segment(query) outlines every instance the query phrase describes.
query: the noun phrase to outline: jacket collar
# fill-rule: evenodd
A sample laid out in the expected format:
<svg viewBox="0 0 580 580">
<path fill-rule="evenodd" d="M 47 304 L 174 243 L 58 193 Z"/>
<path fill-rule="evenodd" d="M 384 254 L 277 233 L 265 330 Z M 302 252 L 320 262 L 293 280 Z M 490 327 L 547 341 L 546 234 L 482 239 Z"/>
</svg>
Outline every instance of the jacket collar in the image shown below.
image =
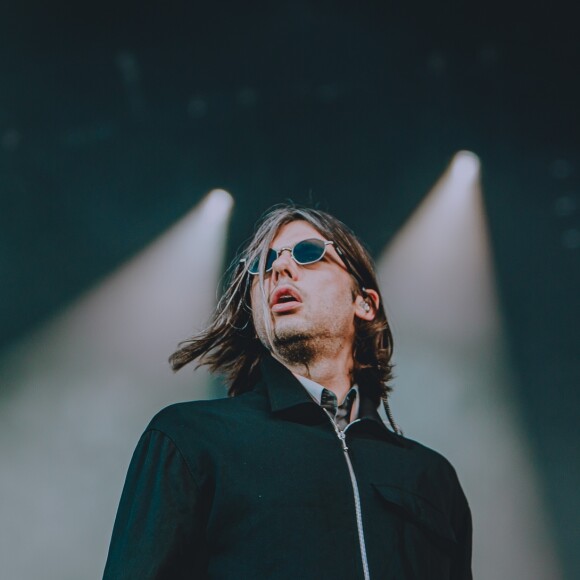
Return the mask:
<svg viewBox="0 0 580 580">
<path fill-rule="evenodd" d="M 269 399 L 271 411 L 289 420 L 306 424 L 319 424 L 329 420 L 322 408 L 314 402 L 305 389 L 289 370 L 272 356 L 268 355 L 261 361 L 261 369 L 264 385 Z M 361 422 L 353 425 L 352 429 L 368 431 L 382 438 L 403 446 L 408 446 L 407 440 L 389 430 L 382 420 L 378 412 L 376 403 L 361 389 L 359 416 Z"/>
</svg>

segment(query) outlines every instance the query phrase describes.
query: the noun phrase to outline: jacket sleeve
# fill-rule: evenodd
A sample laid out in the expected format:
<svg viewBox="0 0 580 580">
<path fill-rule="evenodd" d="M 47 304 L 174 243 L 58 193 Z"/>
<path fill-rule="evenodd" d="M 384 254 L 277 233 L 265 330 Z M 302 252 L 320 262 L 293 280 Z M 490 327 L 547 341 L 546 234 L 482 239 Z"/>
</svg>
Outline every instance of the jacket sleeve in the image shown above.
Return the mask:
<svg viewBox="0 0 580 580">
<path fill-rule="evenodd" d="M 198 487 L 180 451 L 166 435 L 156 430 L 148 430 L 143 434 L 132 457 L 116 517 L 103 580 L 178 580 L 183 579 L 196 580 L 206 578 L 207 562 L 203 518 L 203 509 L 200 504 Z"/>
<path fill-rule="evenodd" d="M 455 498 L 456 507 L 454 517 L 454 525 L 457 542 L 457 552 L 453 564 L 451 576 L 452 580 L 473 580 L 471 563 L 472 559 L 472 521 L 471 512 L 466 498 L 458 482 Z"/>
</svg>

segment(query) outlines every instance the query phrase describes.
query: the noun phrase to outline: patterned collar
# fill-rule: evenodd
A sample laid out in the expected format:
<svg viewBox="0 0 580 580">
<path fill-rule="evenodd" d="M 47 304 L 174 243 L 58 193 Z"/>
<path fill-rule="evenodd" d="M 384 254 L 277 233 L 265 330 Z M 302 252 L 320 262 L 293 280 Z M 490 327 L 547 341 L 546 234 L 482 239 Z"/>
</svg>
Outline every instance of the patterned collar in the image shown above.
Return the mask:
<svg viewBox="0 0 580 580">
<path fill-rule="evenodd" d="M 292 373 L 296 379 L 300 382 L 305 389 L 315 401 L 317 404 L 321 405 L 322 394 L 324 387 L 318 383 L 306 377 L 293 373 Z M 353 404 L 353 408 L 351 412 L 351 420 L 357 419 L 359 414 L 359 407 L 360 401 L 358 385 L 354 384 L 348 392 L 355 391 L 357 394 Z"/>
</svg>

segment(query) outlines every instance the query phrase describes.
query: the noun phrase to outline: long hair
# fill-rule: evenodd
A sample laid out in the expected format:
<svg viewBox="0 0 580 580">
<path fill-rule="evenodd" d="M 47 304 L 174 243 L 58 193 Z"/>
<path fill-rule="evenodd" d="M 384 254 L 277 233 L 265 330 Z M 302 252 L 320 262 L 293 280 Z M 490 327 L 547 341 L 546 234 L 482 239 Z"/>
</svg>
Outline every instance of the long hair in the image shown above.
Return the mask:
<svg viewBox="0 0 580 580">
<path fill-rule="evenodd" d="M 212 372 L 219 372 L 227 378 L 229 384 L 228 395 L 234 396 L 250 390 L 260 378 L 259 362 L 269 354 L 257 335 L 254 326 L 250 296 L 252 277 L 248 272 L 248 265 L 259 258 L 261 273 L 272 241 L 281 227 L 291 222 L 300 220 L 310 223 L 326 240 L 332 240 L 339 249 L 353 281 L 353 301 L 356 294 L 364 294 L 369 288 L 379 293 L 379 305 L 375 304 L 376 316 L 372 321 L 355 318 L 355 338 L 353 348 L 353 377 L 356 383 L 378 402 L 380 397 L 386 403 L 388 394 L 391 390 L 393 338 L 385 312 L 373 262 L 368 252 L 350 229 L 338 219 L 323 211 L 289 205 L 277 205 L 264 215 L 247 247 L 237 256 L 228 269 L 225 290 L 215 309 L 208 326 L 198 334 L 182 342 L 169 359 L 174 372 L 196 359 L 198 367 L 206 364 Z M 399 431 L 391 417 L 389 408 L 388 414 L 395 431 Z M 259 281 L 263 291 L 263 272 Z"/>
</svg>

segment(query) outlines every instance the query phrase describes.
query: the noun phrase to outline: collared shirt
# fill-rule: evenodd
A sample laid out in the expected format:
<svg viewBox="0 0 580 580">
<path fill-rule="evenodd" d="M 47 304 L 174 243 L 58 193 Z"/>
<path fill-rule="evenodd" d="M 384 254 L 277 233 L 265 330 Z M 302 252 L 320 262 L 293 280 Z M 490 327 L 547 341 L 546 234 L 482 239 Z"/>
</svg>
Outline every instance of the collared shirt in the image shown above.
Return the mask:
<svg viewBox="0 0 580 580">
<path fill-rule="evenodd" d="M 325 387 L 314 381 L 306 377 L 293 373 L 293 374 L 299 381 L 305 389 L 316 402 L 321 406 L 322 393 Z M 359 392 L 358 385 L 354 384 L 348 392 L 355 391 L 357 395 L 354 400 L 350 416 L 350 422 L 358 418 L 359 412 Z M 339 404 L 343 402 L 342 400 Z"/>
</svg>

